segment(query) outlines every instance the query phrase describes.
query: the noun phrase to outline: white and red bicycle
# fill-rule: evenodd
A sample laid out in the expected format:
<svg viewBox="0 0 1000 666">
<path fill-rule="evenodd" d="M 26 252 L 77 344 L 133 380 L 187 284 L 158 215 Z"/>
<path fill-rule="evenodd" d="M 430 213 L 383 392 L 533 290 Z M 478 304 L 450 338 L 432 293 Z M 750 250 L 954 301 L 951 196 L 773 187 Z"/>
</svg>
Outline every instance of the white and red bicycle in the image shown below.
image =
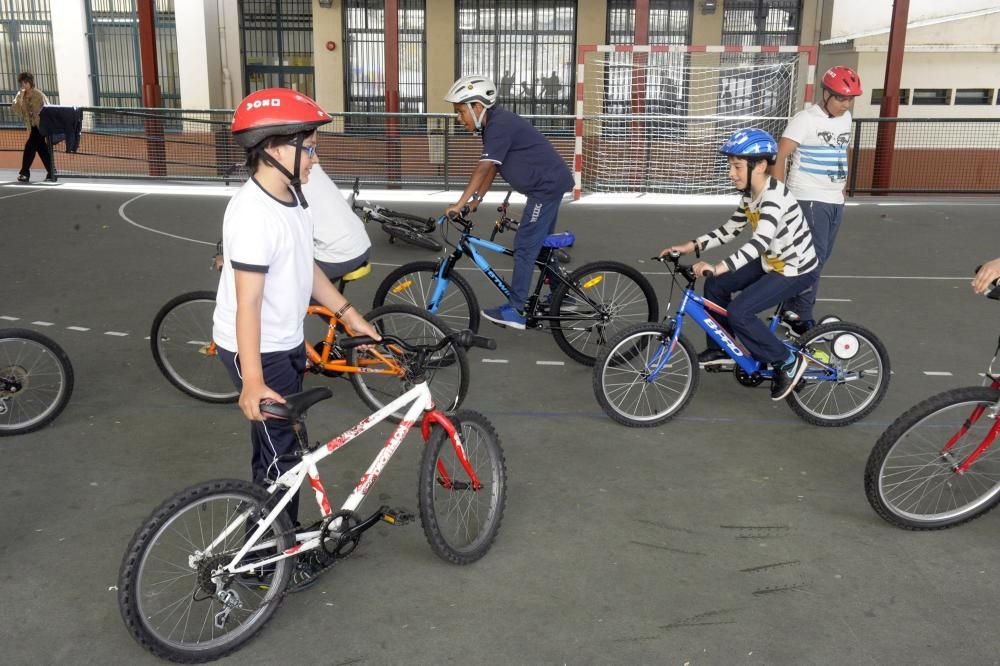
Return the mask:
<svg viewBox="0 0 1000 666">
<path fill-rule="evenodd" d="M 424 532 L 434 553 L 450 563 L 469 564 L 486 555 L 499 530 L 506 499 L 506 471 L 504 455 L 494 428 L 482 414 L 464 409 L 448 416 L 436 409 L 424 376 L 426 366 L 447 363 L 454 346 L 495 348 L 494 341 L 465 332 L 452 333 L 433 345 L 412 345 L 388 335 L 378 344 L 405 349 L 413 388 L 329 442 L 308 446 L 301 423 L 308 408 L 333 394 L 323 386 L 285 397 L 286 403 L 261 405 L 270 417 L 291 419 L 298 438 L 297 464 L 273 480 L 267 489 L 244 480 L 220 479 L 193 485 L 162 503 L 133 535 L 119 572 L 118 597 L 121 614 L 132 636 L 150 652 L 170 660 L 188 663 L 210 661 L 229 654 L 250 640 L 271 618 L 286 594 L 307 588 L 318 576 L 356 548 L 363 532 L 378 523 L 403 524 L 414 518 L 408 512 L 384 506 L 362 519 L 355 512 L 418 418 L 425 444 L 418 481 L 418 506 Z M 339 510 L 334 513 L 315 464 L 403 408 L 406 414 Z M 284 509 L 307 481 L 323 516 L 309 526 L 294 526 Z M 346 349 L 374 343 L 372 338 L 358 337 L 341 341 Z"/>
</svg>

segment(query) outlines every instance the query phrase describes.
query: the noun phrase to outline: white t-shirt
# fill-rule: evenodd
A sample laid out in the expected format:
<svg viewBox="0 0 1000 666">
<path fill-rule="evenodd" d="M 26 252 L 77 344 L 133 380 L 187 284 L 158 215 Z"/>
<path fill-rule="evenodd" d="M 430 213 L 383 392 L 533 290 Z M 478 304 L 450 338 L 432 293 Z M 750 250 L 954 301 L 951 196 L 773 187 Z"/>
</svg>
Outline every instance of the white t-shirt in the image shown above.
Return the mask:
<svg viewBox="0 0 1000 666">
<path fill-rule="evenodd" d="M 316 260 L 329 263 L 340 263 L 352 260 L 360 256 L 371 247 L 371 242 L 365 229 L 364 223 L 354 212 L 336 185 L 317 164 L 311 168 L 309 181 L 302 187 L 314 223 L 314 254 Z"/>
<path fill-rule="evenodd" d="M 314 271 L 311 215 L 296 204 L 286 204 L 272 197 L 252 179 L 246 182 L 229 202 L 224 216 L 223 235 L 223 251 L 225 260 L 220 279 L 214 315 L 213 339 L 220 347 L 238 353 L 236 334 L 236 297 L 234 269 L 265 273 L 265 278 L 261 316 L 261 353 L 291 350 L 304 343 L 303 322 L 312 290 Z"/>
<path fill-rule="evenodd" d="M 785 183 L 799 201 L 816 201 L 837 204 L 844 203 L 843 189 L 847 178 L 847 150 L 851 137 L 852 118 L 849 111 L 836 118 L 830 118 L 820 105 L 813 105 L 799 112 L 791 120 L 781 136 L 799 143 L 798 148 L 793 154 Z"/>
</svg>

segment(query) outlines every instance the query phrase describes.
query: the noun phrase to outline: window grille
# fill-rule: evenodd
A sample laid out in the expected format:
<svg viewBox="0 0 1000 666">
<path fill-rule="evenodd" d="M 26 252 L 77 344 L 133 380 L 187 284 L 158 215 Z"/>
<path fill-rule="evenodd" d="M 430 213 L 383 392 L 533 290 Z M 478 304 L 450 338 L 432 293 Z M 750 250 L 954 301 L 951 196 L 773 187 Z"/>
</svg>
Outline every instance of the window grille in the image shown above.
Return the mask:
<svg viewBox="0 0 1000 666">
<path fill-rule="evenodd" d="M 761 46 L 759 45 L 797 45 L 799 41 L 802 0 L 724 0 L 722 39 L 724 45 Z"/>
<path fill-rule="evenodd" d="M 649 0 L 649 44 L 672 44 L 689 45 L 691 36 L 692 12 L 694 0 Z M 609 0 L 608 5 L 607 30 L 607 44 L 633 44 L 635 39 L 635 0 Z"/>
<path fill-rule="evenodd" d="M 385 112 L 386 86 L 384 66 L 385 40 L 384 0 L 344 0 L 344 22 L 346 110 L 350 112 Z M 399 78 L 399 111 L 403 113 L 422 113 L 426 111 L 426 55 L 425 0 L 398 0 Z M 381 119 L 369 117 L 349 116 L 349 125 L 381 123 Z M 403 126 L 413 124 L 404 119 Z"/>
<path fill-rule="evenodd" d="M 522 114 L 571 114 L 573 109 L 575 70 L 576 1 L 572 0 L 457 0 L 457 59 L 456 76 L 479 74 L 490 76 L 498 84 L 499 102 L 509 109 Z"/>
<path fill-rule="evenodd" d="M 33 74 L 36 87 L 44 92 L 51 103 L 58 103 L 59 97 L 57 86 L 51 25 L 50 0 L 8 0 L 4 3 L 2 20 L 0 20 L 0 99 L 11 100 L 18 92 L 17 76 L 22 72 L 27 71 Z"/>
<path fill-rule="evenodd" d="M 142 107 L 142 81 L 137 0 L 87 0 L 86 5 L 91 62 L 93 98 L 95 106 L 122 107 Z M 174 0 L 155 0 L 155 27 L 159 83 L 161 91 L 161 106 L 165 108 L 180 108 L 180 93 L 174 6 Z"/>
<path fill-rule="evenodd" d="M 315 98 L 312 16 L 312 0 L 242 0 L 239 4 L 242 57 L 244 72 L 244 89 L 247 94 L 259 90 L 272 87 L 290 88 Z"/>
</svg>

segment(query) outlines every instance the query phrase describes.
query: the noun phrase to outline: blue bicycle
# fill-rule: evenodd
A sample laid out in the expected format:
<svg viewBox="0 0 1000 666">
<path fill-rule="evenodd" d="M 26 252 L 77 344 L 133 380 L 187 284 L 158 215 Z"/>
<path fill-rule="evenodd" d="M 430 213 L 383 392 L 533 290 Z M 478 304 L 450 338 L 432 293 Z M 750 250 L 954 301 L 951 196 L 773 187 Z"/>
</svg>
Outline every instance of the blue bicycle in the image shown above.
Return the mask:
<svg viewBox="0 0 1000 666">
<path fill-rule="evenodd" d="M 659 316 L 656 294 L 651 284 L 637 269 L 615 261 L 594 261 L 569 272 L 559 264 L 566 259 L 563 248 L 573 245 L 574 237 L 570 231 L 549 235 L 536 262 L 539 272 L 538 279 L 526 305 L 526 329 L 543 329 L 547 323 L 559 347 L 571 358 L 585 365 L 593 365 L 601 346 L 626 327 L 639 322 L 656 322 Z M 501 213 L 488 240 L 472 235 L 474 223 L 466 218 L 468 207 L 461 216 L 451 219 L 443 217 L 438 222 L 456 227 L 461 234 L 457 242 L 444 241 L 454 248 L 453 252 L 438 262 L 420 261 L 403 265 L 388 275 L 378 287 L 374 299 L 375 307 L 392 303 L 402 303 L 424 308 L 441 318 L 453 329 L 479 331 L 480 307 L 471 285 L 454 268 L 463 255 L 469 255 L 475 264 L 506 299 L 510 294 L 510 286 L 493 268 L 479 251 L 483 249 L 513 257 L 513 251 L 494 241 L 497 234 L 517 227 L 518 223 L 506 216 L 507 204 L 506 200 L 498 209 Z M 547 283 L 552 293 L 541 293 Z"/>
<path fill-rule="evenodd" d="M 704 330 L 732 360 L 733 364 L 725 366 L 706 366 L 706 371 L 733 372 L 740 385 L 754 387 L 773 377 L 773 372 L 766 364 L 753 358 L 712 316 L 712 312 L 725 315 L 726 310 L 697 294 L 693 289 L 697 278 L 690 266 L 679 264 L 679 255 L 654 258 L 667 265 L 671 278 L 671 300 L 680 275 L 686 282 L 677 312 L 660 323 L 644 323 L 624 329 L 604 348 L 594 367 L 593 384 L 596 397 L 604 411 L 617 422 L 632 427 L 649 427 L 664 423 L 682 410 L 693 396 L 699 381 L 699 367 L 693 345 L 681 334 L 686 317 Z M 802 353 L 809 361 L 802 379 L 786 400 L 794 412 L 811 424 L 823 426 L 844 426 L 866 417 L 883 399 L 890 380 L 889 357 L 883 344 L 873 333 L 858 325 L 840 321 L 817 325 L 798 337 L 787 330 L 784 341 L 789 350 Z M 770 321 L 770 330 L 775 333 L 782 324 L 780 303 Z"/>
</svg>

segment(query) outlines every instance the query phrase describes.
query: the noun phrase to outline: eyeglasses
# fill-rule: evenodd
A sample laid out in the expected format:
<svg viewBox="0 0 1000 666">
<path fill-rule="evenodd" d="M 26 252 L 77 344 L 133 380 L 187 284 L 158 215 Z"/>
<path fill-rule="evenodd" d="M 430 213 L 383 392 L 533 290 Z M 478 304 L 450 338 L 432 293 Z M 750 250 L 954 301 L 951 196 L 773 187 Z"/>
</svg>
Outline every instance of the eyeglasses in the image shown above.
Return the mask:
<svg viewBox="0 0 1000 666">
<path fill-rule="evenodd" d="M 305 145 L 301 145 L 302 150 L 305 154 L 310 159 L 315 157 L 317 152 L 317 144 L 309 145 Z M 296 146 L 298 144 L 290 143 L 286 145 L 292 146 Z"/>
<path fill-rule="evenodd" d="M 833 93 L 830 95 L 837 101 L 843 103 L 851 101 L 854 98 L 851 96 L 841 95 Z"/>
</svg>

